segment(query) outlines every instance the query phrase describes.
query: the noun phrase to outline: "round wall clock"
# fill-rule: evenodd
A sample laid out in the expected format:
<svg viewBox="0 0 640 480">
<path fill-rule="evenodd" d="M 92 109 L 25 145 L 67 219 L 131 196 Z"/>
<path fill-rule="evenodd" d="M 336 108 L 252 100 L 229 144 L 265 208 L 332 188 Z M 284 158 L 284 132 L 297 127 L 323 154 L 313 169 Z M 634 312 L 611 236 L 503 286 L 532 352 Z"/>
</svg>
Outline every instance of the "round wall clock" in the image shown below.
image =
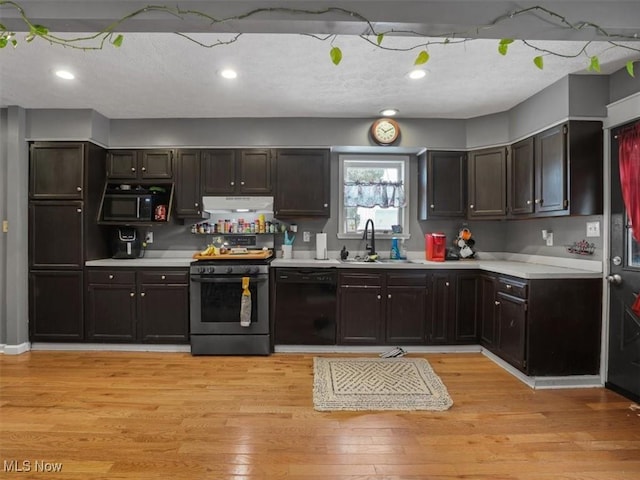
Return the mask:
<svg viewBox="0 0 640 480">
<path fill-rule="evenodd" d="M 389 118 L 381 118 L 375 121 L 374 121 L 371 127 L 371 134 L 374 141 L 381 145 L 389 145 L 394 143 L 399 138 L 400 130 L 398 123 L 394 120 Z"/>
</svg>

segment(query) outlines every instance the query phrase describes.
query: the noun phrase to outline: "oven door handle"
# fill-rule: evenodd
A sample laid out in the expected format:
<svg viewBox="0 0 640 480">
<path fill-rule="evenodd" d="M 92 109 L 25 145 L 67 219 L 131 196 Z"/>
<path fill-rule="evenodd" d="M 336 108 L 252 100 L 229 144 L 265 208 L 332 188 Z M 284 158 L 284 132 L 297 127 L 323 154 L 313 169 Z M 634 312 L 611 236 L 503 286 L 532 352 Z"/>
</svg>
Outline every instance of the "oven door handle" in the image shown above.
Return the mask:
<svg viewBox="0 0 640 480">
<path fill-rule="evenodd" d="M 199 277 L 191 277 L 190 280 L 197 283 L 237 283 L 241 284 L 242 276 L 232 277 L 234 278 L 224 277 L 219 278 L 205 277 L 207 278 Z M 268 277 L 261 278 L 249 276 L 250 282 L 257 283 L 263 283 L 267 281 Z"/>
</svg>

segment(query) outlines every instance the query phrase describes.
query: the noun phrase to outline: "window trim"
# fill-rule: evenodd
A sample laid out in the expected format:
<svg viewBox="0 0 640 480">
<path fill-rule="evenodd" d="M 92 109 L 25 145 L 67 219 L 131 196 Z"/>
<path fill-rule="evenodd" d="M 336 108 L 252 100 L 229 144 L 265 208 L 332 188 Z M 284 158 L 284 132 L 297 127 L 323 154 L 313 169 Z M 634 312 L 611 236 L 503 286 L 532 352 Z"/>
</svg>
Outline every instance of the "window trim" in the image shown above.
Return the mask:
<svg viewBox="0 0 640 480">
<path fill-rule="evenodd" d="M 409 217 L 410 193 L 409 184 L 410 156 L 401 154 L 396 155 L 390 154 L 383 155 L 375 154 L 339 154 L 339 185 L 338 208 L 338 216 L 337 239 L 362 239 L 362 234 L 354 233 L 343 233 L 344 221 L 344 167 L 345 161 L 383 162 L 392 162 L 396 163 L 400 161 L 404 162 L 404 170 L 402 179 L 406 201 L 406 206 L 402 208 L 402 219 L 403 233 L 394 233 L 390 231 L 384 231 L 376 229 L 376 238 L 389 239 L 393 237 L 401 239 L 410 239 L 410 233 L 409 228 L 410 224 Z"/>
</svg>

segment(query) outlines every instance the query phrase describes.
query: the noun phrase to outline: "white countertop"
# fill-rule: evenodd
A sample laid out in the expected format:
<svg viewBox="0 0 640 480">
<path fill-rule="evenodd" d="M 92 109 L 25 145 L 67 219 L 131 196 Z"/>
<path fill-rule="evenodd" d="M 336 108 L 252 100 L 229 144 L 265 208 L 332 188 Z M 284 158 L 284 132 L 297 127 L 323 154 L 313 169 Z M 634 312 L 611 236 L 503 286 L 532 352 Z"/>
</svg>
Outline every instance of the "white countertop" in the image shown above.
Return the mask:
<svg viewBox="0 0 640 480">
<path fill-rule="evenodd" d="M 317 260 L 311 257 L 287 259 L 277 258 L 270 263 L 271 267 L 314 268 L 367 269 L 371 268 L 380 269 L 474 269 L 513 276 L 526 279 L 598 278 L 602 278 L 602 262 L 589 260 L 504 253 L 481 254 L 479 259 L 438 262 L 423 260 L 417 255 L 409 255 L 410 262 L 394 263 L 390 262 L 374 263 L 344 263 L 331 256 L 326 260 Z M 146 257 L 133 259 L 103 259 L 88 261 L 85 265 L 89 267 L 110 267 L 115 268 L 130 267 L 187 268 L 192 261 L 192 251 L 172 251 L 156 252 L 148 251 Z"/>
</svg>

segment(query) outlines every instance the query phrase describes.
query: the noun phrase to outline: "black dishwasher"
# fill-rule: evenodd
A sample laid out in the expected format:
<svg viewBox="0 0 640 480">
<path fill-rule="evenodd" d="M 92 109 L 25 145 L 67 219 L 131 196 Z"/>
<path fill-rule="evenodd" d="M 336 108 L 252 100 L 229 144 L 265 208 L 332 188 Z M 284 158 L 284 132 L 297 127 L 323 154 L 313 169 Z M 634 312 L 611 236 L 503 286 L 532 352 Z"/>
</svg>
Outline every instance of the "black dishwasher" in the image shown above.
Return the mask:
<svg viewBox="0 0 640 480">
<path fill-rule="evenodd" d="M 332 345 L 336 344 L 337 274 L 336 270 L 331 268 L 315 269 L 307 269 L 277 268 L 275 275 L 274 322 L 274 344 L 279 345 Z"/>
</svg>

